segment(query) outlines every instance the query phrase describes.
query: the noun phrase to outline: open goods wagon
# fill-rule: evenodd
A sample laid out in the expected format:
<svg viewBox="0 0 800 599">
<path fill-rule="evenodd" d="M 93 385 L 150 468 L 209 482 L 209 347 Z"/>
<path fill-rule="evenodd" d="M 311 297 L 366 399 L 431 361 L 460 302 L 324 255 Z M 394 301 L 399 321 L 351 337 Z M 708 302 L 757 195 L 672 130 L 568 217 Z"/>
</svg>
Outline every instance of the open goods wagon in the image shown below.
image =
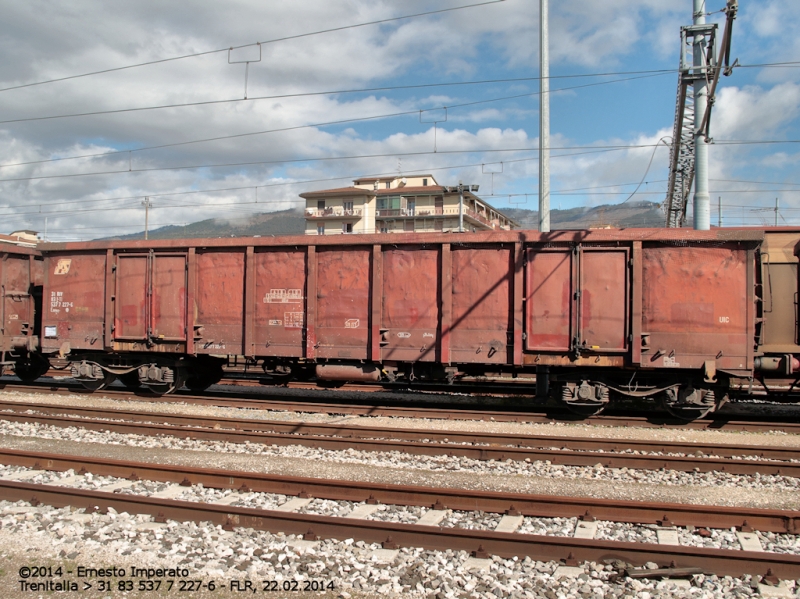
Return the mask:
<svg viewBox="0 0 800 599">
<path fill-rule="evenodd" d="M 14 244 L 10 242 L 0 242 L 0 353 L 0 367 L 13 366 L 16 374 L 26 380 L 33 380 L 46 372 L 50 364 L 38 353 L 41 312 L 38 308 L 41 304 L 42 261 L 40 252 L 35 249 Z"/>
<path fill-rule="evenodd" d="M 724 229 L 707 232 L 657 229 L 559 231 L 548 234 L 525 231 L 466 234 L 345 235 L 339 236 L 43 244 L 44 286 L 41 350 L 56 363 L 71 365 L 72 374 L 90 388 L 100 388 L 118 377 L 129 386 L 145 385 L 162 394 L 178 387 L 203 388 L 220 379 L 224 365 L 234 360 L 273 377 L 315 378 L 320 381 L 452 380 L 498 377 L 532 382 L 578 410 L 597 411 L 614 395 L 661 398 L 673 411 L 701 414 L 725 401 L 732 382 L 770 375 L 789 377 L 797 369 L 796 258 L 788 252 L 795 271 L 781 271 L 781 281 L 794 277 L 769 306 L 792 311 L 779 326 L 766 325 L 761 247 L 765 231 Z M 775 353 L 766 356 L 759 344 L 770 343 Z"/>
</svg>

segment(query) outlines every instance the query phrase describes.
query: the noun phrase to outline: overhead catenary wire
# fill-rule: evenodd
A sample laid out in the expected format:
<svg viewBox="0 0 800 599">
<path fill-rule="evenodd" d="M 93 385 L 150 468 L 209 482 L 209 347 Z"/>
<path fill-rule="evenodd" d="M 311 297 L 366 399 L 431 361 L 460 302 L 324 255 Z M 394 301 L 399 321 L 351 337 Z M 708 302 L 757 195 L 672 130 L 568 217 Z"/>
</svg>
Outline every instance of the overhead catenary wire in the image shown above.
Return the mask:
<svg viewBox="0 0 800 599">
<path fill-rule="evenodd" d="M 10 178 L 0 179 L 0 183 L 5 182 L 11 182 L 111 175 L 168 171 L 190 170 L 208 168 L 225 168 L 274 164 L 335 161 L 359 159 L 453 154 L 476 153 L 519 152 L 533 151 L 538 152 L 539 147 L 533 148 L 477 149 L 426 151 L 409 152 L 401 153 L 395 152 L 387 153 L 341 156 L 312 157 L 289 159 L 277 159 L 262 161 L 250 161 L 231 163 L 222 163 L 195 165 L 185 165 L 169 167 L 127 168 L 120 170 L 65 174 Z M 631 149 L 652 147 L 651 143 L 638 145 L 550 147 L 551 150 L 582 150 L 591 152 L 603 150 L 610 150 L 614 151 Z"/>
<path fill-rule="evenodd" d="M 142 107 L 57 115 L 0 120 L 0 124 L 9 124 L 27 122 L 95 116 L 100 116 L 125 113 L 208 105 L 248 102 L 266 99 L 274 99 L 273 95 L 272 96 L 242 98 L 219 100 L 213 100 L 165 105 Z M 350 122 L 395 116 L 400 116 L 422 112 L 456 108 L 534 96 L 539 95 L 539 91 L 481 100 L 426 109 L 418 109 L 390 114 L 385 116 L 363 117 L 342 122 Z M 608 81 L 598 82 L 556 89 L 553 93 L 648 78 L 661 76 L 672 73 L 672 71 L 658 71 L 658 72 Z"/>
<path fill-rule="evenodd" d="M 0 92 L 37 86 L 120 71 L 170 62 L 251 47 L 270 44 L 335 32 L 421 17 L 478 7 L 504 2 L 506 0 L 487 0 L 487 1 L 407 15 L 376 20 L 309 32 L 240 45 L 198 52 L 160 59 L 132 64 L 79 74 L 2 88 L 0 88 Z"/>
</svg>

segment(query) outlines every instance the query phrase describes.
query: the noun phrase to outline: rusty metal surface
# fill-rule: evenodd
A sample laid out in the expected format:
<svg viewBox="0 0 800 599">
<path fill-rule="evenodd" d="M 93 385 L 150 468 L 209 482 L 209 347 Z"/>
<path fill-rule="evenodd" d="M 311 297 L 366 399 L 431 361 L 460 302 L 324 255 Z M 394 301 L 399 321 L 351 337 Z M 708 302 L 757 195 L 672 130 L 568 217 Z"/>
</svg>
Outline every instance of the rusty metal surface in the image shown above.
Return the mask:
<svg viewBox="0 0 800 599">
<path fill-rule="evenodd" d="M 249 399 L 228 391 L 206 391 L 202 397 L 180 389 L 175 395 L 157 396 L 141 390 L 135 393 L 127 390 L 108 388 L 103 390 L 103 394 L 110 397 L 139 401 L 165 403 L 182 403 L 262 410 L 278 410 L 317 413 L 326 413 L 457 420 L 545 423 L 567 422 L 603 426 L 763 432 L 778 431 L 790 434 L 800 434 L 800 423 L 787 421 L 742 421 L 720 412 L 694 421 L 678 420 L 666 414 L 653 413 L 647 416 L 598 415 L 584 418 L 567 411 L 554 414 L 545 409 L 532 407 L 527 411 L 476 409 L 453 405 L 443 407 L 439 404 L 391 405 L 385 400 L 381 403 L 371 400 L 356 404 L 323 402 L 316 396 L 298 399 L 288 393 L 286 399 L 277 399 L 273 396 Z M 83 396 L 92 393 L 79 385 L 53 381 L 26 384 L 13 379 L 0 382 L 0 388 L 37 393 L 46 392 L 51 394 Z M 288 383 L 289 389 L 308 389 L 310 383 Z M 476 388 L 454 386 L 450 390 L 465 391 Z M 237 383 L 235 379 L 223 379 L 223 383 Z M 352 390 L 363 389 L 364 385 L 356 385 Z M 370 390 L 387 390 L 384 386 Z M 326 390 L 326 395 L 333 392 Z"/>
<path fill-rule="evenodd" d="M 527 251 L 527 263 L 526 278 L 527 284 L 526 349 L 530 351 L 557 352 L 566 352 L 570 350 L 572 337 L 572 323 L 574 316 L 573 298 L 574 294 L 573 267 L 573 253 L 571 249 L 549 250 L 538 251 L 530 248 Z"/>
<path fill-rule="evenodd" d="M 0 401 L 1 419 L 10 412 L 26 412 L 31 410 L 44 414 L 66 414 L 89 418 L 120 419 L 139 422 L 156 421 L 190 427 L 200 427 L 283 433 L 302 435 L 359 439 L 386 439 L 458 443 L 490 446 L 494 449 L 502 447 L 557 448 L 575 451 L 610 452 L 630 451 L 692 454 L 696 457 L 709 456 L 734 457 L 757 457 L 774 460 L 792 460 L 800 457 L 800 447 L 761 446 L 746 444 L 721 444 L 673 441 L 655 441 L 631 439 L 615 439 L 545 435 L 491 433 L 484 432 L 382 427 L 372 427 L 342 423 L 331 424 L 237 418 L 207 417 L 165 413 L 88 407 Z M 348 370 L 342 370 L 339 381 L 354 375 Z M 328 364 L 329 369 L 357 368 Z M 370 376 L 369 367 L 359 372 Z"/>
<path fill-rule="evenodd" d="M 371 307 L 370 303 L 371 271 L 371 247 L 355 246 L 341 249 L 317 251 L 317 290 L 316 355 L 321 358 L 338 359 L 367 359 Z"/>
<path fill-rule="evenodd" d="M 391 537 L 397 545 L 438 550 L 477 550 L 480 544 L 489 554 L 504 557 L 527 556 L 540 561 L 566 559 L 571 552 L 578 561 L 601 562 L 606 559 L 618 559 L 639 566 L 649 561 L 662 565 L 673 563 L 678 568 L 697 566 L 719 575 L 739 576 L 743 573 L 762 574 L 770 567 L 776 576 L 783 578 L 800 578 L 800 557 L 795 555 L 591 540 L 452 528 L 433 527 L 282 512 L 118 494 L 16 482 L 1 481 L 0 496 L 11 501 L 36 499 L 56 507 L 112 507 L 118 511 L 156 515 L 180 521 L 201 521 L 294 534 L 304 534 L 310 530 L 319 537 L 342 539 L 357 537 L 369 543 L 380 543 Z"/>
<path fill-rule="evenodd" d="M 432 361 L 438 359 L 439 331 L 439 279 L 440 265 L 438 249 L 412 248 L 405 249 L 388 248 L 382 252 L 383 263 L 382 274 L 382 313 L 380 330 L 383 359 L 406 361 Z"/>
<path fill-rule="evenodd" d="M 255 266 L 255 326 L 254 330 L 255 346 L 254 355 L 273 356 L 302 357 L 304 353 L 304 340 L 303 335 L 306 324 L 306 253 L 301 249 L 293 249 L 286 251 L 270 251 L 256 252 L 254 256 Z"/>
<path fill-rule="evenodd" d="M 628 324 L 630 316 L 629 284 L 629 252 L 627 248 L 618 248 L 614 249 L 586 247 L 580 253 L 580 270 L 578 296 L 579 342 L 584 350 L 603 352 L 618 352 L 628 350 Z"/>
<path fill-rule="evenodd" d="M 645 247 L 643 251 L 643 272 L 644 282 L 642 335 L 649 335 L 649 349 L 642 356 L 643 366 L 671 368 L 701 368 L 705 360 L 715 359 L 717 369 L 737 369 L 748 368 L 748 347 L 753 345 L 752 326 L 748 321 L 748 274 L 755 266 L 747 261 L 747 251 L 735 246 L 725 245 L 721 247 L 671 246 Z"/>
<path fill-rule="evenodd" d="M 513 256 L 510 248 L 458 247 L 452 249 L 452 324 L 450 334 L 450 353 L 452 362 L 473 363 L 509 363 L 509 333 L 512 329 L 512 319 L 511 289 L 513 266 Z"/>
<path fill-rule="evenodd" d="M 336 246 L 373 245 L 377 243 L 395 244 L 454 243 L 453 234 L 426 233 L 400 234 L 362 234 L 355 241 L 352 236 L 313 236 L 299 235 L 274 238 L 230 238 L 167 240 L 108 241 L 45 243 L 38 244 L 39 252 L 95 249 L 138 249 L 147 250 L 151 248 L 226 247 L 254 246 L 259 247 L 305 246 L 323 247 Z M 764 239 L 764 229 L 726 228 L 706 231 L 658 228 L 573 230 L 564 230 L 542 233 L 532 230 L 501 232 L 482 232 L 459 234 L 456 240 L 460 243 L 583 243 L 617 241 L 670 242 L 739 241 L 757 243 Z"/>
<path fill-rule="evenodd" d="M 44 261 L 45 277 L 42 305 L 42 346 L 45 351 L 57 351 L 66 341 L 73 349 L 85 349 L 102 350 L 104 345 L 106 252 L 95 253 L 76 253 L 65 255 L 48 255 Z M 56 327 L 56 337 L 45 334 L 47 327 Z"/>
<path fill-rule="evenodd" d="M 186 339 L 187 331 L 186 289 L 187 283 L 187 275 L 186 270 L 187 258 L 185 254 L 180 255 L 157 253 L 152 258 L 152 296 L 150 327 L 152 332 L 151 337 L 156 343 L 164 341 L 182 341 Z M 241 332 L 238 339 L 241 340 Z"/>
<path fill-rule="evenodd" d="M 351 431 L 353 436 L 334 437 L 329 436 L 336 426 L 298 425 L 291 427 L 292 433 L 296 433 L 298 429 L 325 431 L 323 435 L 281 433 L 215 428 L 211 423 L 218 423 L 218 419 L 209 420 L 208 428 L 197 428 L 196 423 L 184 426 L 155 424 L 148 422 L 125 422 L 21 413 L 4 413 L 1 418 L 14 422 L 35 422 L 60 427 L 78 427 L 93 430 L 109 430 L 129 434 L 160 435 L 240 443 L 248 442 L 275 445 L 298 445 L 330 450 L 393 451 L 416 455 L 449 455 L 481 460 L 549 461 L 555 465 L 589 466 L 601 465 L 608 468 L 660 469 L 703 472 L 724 471 L 733 474 L 767 474 L 800 477 L 800 463 L 796 462 L 698 457 L 681 457 L 540 448 L 518 447 L 499 445 L 462 445 L 443 442 L 386 440 L 386 433 L 380 430 L 366 431 L 360 429 Z M 173 415 L 150 415 L 150 419 L 173 421 L 181 419 Z M 426 437 L 419 431 L 410 431 L 405 435 L 417 439 Z M 591 448 L 592 440 L 579 439 L 572 442 Z M 562 446 L 557 439 L 548 445 Z M 370 438 L 359 438 L 356 434 L 369 435 Z M 276 422 L 272 428 L 281 428 Z M 180 420 L 193 422 L 190 418 Z"/>
<path fill-rule="evenodd" d="M 195 253 L 196 280 L 193 299 L 189 314 L 193 313 L 196 350 L 197 354 L 243 354 L 244 293 L 245 259 L 245 252 L 235 252 L 203 251 Z"/>
<path fill-rule="evenodd" d="M 587 513 L 599 520 L 645 524 L 656 524 L 666 519 L 678 526 L 700 526 L 712 528 L 741 527 L 745 520 L 755 531 L 800 534 L 800 512 L 789 510 L 695 505 L 619 500 L 607 500 L 585 497 L 538 495 L 372 483 L 364 481 L 353 481 L 222 470 L 153 463 L 141 463 L 103 458 L 24 451 L 0 448 L 0 463 L 54 471 L 83 470 L 97 475 L 127 478 L 135 474 L 139 479 L 178 483 L 185 480 L 208 488 L 237 489 L 244 485 L 254 492 L 275 493 L 292 496 L 304 492 L 316 498 L 360 502 L 372 498 L 383 504 L 418 506 L 429 506 L 439 503 L 449 509 L 503 513 L 512 507 L 524 515 L 551 518 L 585 517 Z"/>
<path fill-rule="evenodd" d="M 2 302 L 0 320 L 2 324 L 1 350 L 6 351 L 24 349 L 29 349 L 29 339 L 33 336 L 34 322 L 34 303 L 31 295 L 33 278 L 36 274 L 32 272 L 32 256 L 27 254 L 20 254 L 12 252 L 3 252 L 0 261 L 0 282 L 2 297 Z"/>
</svg>

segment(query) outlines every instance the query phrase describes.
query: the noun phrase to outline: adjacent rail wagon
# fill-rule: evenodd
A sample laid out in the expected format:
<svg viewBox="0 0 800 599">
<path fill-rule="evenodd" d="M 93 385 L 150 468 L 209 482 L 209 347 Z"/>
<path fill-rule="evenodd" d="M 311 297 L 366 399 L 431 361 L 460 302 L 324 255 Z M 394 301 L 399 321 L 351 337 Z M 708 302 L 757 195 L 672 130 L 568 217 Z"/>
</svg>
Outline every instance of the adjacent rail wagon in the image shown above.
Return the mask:
<svg viewBox="0 0 800 599">
<path fill-rule="evenodd" d="M 46 372 L 49 367 L 48 361 L 39 354 L 39 339 L 41 312 L 37 307 L 41 304 L 41 283 L 43 274 L 41 253 L 35 249 L 3 242 L 0 246 L 0 348 L 2 355 L 0 362 L 4 366 L 13 366 L 16 374 L 24 380 L 34 380 Z"/>
<path fill-rule="evenodd" d="M 796 323 L 797 261 L 791 250 L 800 237 L 796 230 L 766 234 L 762 230 L 724 229 L 707 232 L 657 229 L 559 231 L 547 234 L 526 231 L 469 234 L 377 235 L 42 244 L 44 261 L 41 351 L 53 364 L 69 366 L 74 377 L 95 390 L 118 378 L 129 387 L 143 385 L 161 394 L 185 385 L 198 390 L 217 382 L 232 361 L 271 378 L 312 378 L 333 385 L 346 381 L 527 380 L 579 411 L 597 412 L 615 395 L 661 399 L 671 411 L 692 417 L 710 411 L 728 399 L 729 391 L 768 377 L 793 378 L 800 365 Z"/>
</svg>

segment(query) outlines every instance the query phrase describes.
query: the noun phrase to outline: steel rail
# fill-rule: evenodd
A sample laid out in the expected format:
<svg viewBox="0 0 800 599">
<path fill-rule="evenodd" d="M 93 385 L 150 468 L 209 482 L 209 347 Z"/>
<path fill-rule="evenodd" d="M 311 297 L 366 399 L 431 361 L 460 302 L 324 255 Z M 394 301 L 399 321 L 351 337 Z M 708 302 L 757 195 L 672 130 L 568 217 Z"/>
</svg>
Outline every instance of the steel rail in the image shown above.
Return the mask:
<svg viewBox="0 0 800 599">
<path fill-rule="evenodd" d="M 242 527 L 301 535 L 305 537 L 344 539 L 356 537 L 366 542 L 439 550 L 485 551 L 489 554 L 502 557 L 527 556 L 538 561 L 569 560 L 600 562 L 613 559 L 639 566 L 649 562 L 681 568 L 698 567 L 721 576 L 740 576 L 744 573 L 756 575 L 766 573 L 770 568 L 776 577 L 787 578 L 800 578 L 800 556 L 784 554 L 593 540 L 417 525 L 283 512 L 102 492 L 19 482 L 0 481 L 0 496 L 7 500 L 43 503 L 57 507 L 71 506 L 81 508 L 99 507 L 181 521 L 207 521 L 230 528 Z"/>
<path fill-rule="evenodd" d="M 618 454 L 606 452 L 579 452 L 567 450 L 463 445 L 446 443 L 419 442 L 302 435 L 186 426 L 164 425 L 145 422 L 129 422 L 19 413 L 0 412 L 0 420 L 45 424 L 62 428 L 73 427 L 130 434 L 155 436 L 164 435 L 182 438 L 241 443 L 247 442 L 282 446 L 297 445 L 319 449 L 340 451 L 350 449 L 374 452 L 398 452 L 416 455 L 442 455 L 464 457 L 479 460 L 547 461 L 555 465 L 584 466 L 602 466 L 608 468 L 626 468 L 650 470 L 665 469 L 670 470 L 707 472 L 718 471 L 736 474 L 780 475 L 800 478 L 800 462 L 771 461 L 655 455 Z M 151 420 L 158 420 L 160 415 L 155 413 Z"/>
<path fill-rule="evenodd" d="M 18 391 L 37 393 L 46 392 L 50 394 L 88 396 L 95 394 L 122 400 L 158 403 L 184 403 L 234 408 L 389 417 L 425 418 L 429 419 L 545 423 L 567 422 L 603 426 L 661 428 L 761 432 L 780 431 L 792 434 L 800 434 L 800 422 L 741 421 L 725 414 L 713 414 L 706 418 L 687 422 L 657 413 L 641 416 L 625 416 L 603 415 L 581 417 L 571 413 L 548 414 L 554 411 L 541 406 L 531 406 L 531 410 L 540 411 L 480 410 L 464 408 L 460 405 L 440 406 L 386 405 L 370 400 L 357 404 L 320 402 L 315 398 L 296 399 L 244 398 L 228 393 L 207 391 L 201 396 L 184 390 L 165 396 L 158 396 L 145 391 L 110 389 L 92 392 L 77 384 L 56 383 L 48 382 L 25 384 L 12 381 L 0 381 L 0 390 L 8 387 Z"/>
<path fill-rule="evenodd" d="M 302 494 L 323 499 L 411 506 L 436 506 L 440 509 L 501 513 L 516 511 L 523 515 L 547 518 L 593 518 L 599 520 L 644 524 L 661 524 L 669 522 L 675 525 L 726 529 L 745 526 L 764 532 L 800 534 L 800 511 L 756 508 L 663 503 L 469 490 L 314 478 L 130 461 L 90 456 L 68 455 L 0 448 L 0 463 L 25 467 L 37 470 L 89 472 L 95 475 L 188 484 L 201 484 L 205 487 L 298 496 Z"/>
<path fill-rule="evenodd" d="M 574 451 L 603 452 L 638 451 L 642 452 L 691 454 L 696 456 L 737 457 L 747 456 L 775 460 L 800 460 L 800 446 L 792 447 L 677 442 L 546 435 L 487 433 L 482 432 L 359 426 L 339 423 L 308 423 L 300 421 L 279 421 L 259 419 L 230 418 L 91 407 L 0 401 L 0 418 L 9 411 L 24 412 L 31 410 L 45 414 L 58 414 L 95 419 L 120 419 L 139 422 L 154 422 L 189 427 L 219 428 L 284 434 L 362 439 L 381 439 L 479 445 L 519 448 L 553 448 Z"/>
</svg>

